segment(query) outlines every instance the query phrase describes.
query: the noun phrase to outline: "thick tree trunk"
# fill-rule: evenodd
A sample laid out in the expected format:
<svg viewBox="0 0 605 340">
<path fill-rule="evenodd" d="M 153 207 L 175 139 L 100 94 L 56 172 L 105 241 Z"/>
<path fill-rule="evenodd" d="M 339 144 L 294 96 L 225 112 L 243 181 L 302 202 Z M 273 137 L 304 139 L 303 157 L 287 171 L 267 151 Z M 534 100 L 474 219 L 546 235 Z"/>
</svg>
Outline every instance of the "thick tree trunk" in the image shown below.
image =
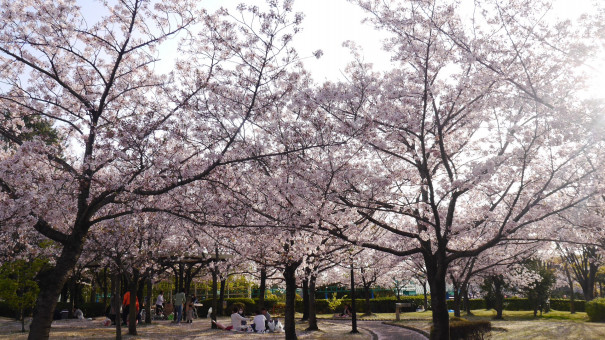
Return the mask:
<svg viewBox="0 0 605 340">
<path fill-rule="evenodd" d="M 296 281 L 295 272 L 297 268 L 300 264 L 300 262 L 296 262 L 292 263 L 288 263 L 285 268 L 283 273 L 286 285 L 286 301 L 284 322 L 285 340 L 296 340 L 297 338 L 295 327 L 295 310 L 296 288 Z"/>
<path fill-rule="evenodd" d="M 152 280 L 150 275 L 147 279 L 147 292 L 146 297 L 145 312 L 146 310 L 145 317 L 145 323 L 147 324 L 151 324 L 152 320 L 151 315 L 152 295 Z"/>
<path fill-rule="evenodd" d="M 30 326 L 30 330 L 28 340 L 41 340 L 48 339 L 51 325 L 57 301 L 63 287 L 67 280 L 69 274 L 75 266 L 81 253 L 81 242 L 72 241 L 73 243 L 63 247 L 61 254 L 57 260 L 55 267 L 41 275 L 41 281 L 40 289 L 32 322 Z"/>
<path fill-rule="evenodd" d="M 226 278 L 222 278 L 220 281 L 220 293 L 218 307 L 218 314 L 221 315 L 225 315 L 225 312 L 223 308 L 223 303 L 225 298 L 225 294 Z"/>
<path fill-rule="evenodd" d="M 303 283 L 302 291 L 303 295 L 303 315 L 301 321 L 307 321 L 309 317 L 309 291 L 308 278 L 304 278 L 302 283 Z"/>
<path fill-rule="evenodd" d="M 446 268 L 441 267 L 441 264 L 435 264 L 435 268 L 431 270 L 429 265 L 427 262 L 427 275 L 431 292 L 432 320 L 432 329 L 430 335 L 430 340 L 449 340 L 449 317 L 446 299 Z"/>
<path fill-rule="evenodd" d="M 310 276 L 308 284 L 309 296 L 308 307 L 309 311 L 309 315 L 308 322 L 309 320 L 309 325 L 307 329 L 308 331 L 312 331 L 319 330 L 317 322 L 316 308 L 315 303 L 315 297 L 316 277 L 314 276 Z"/>
<path fill-rule="evenodd" d="M 113 304 L 115 307 L 115 311 L 114 309 L 115 314 L 116 336 L 116 340 L 122 340 L 121 329 L 121 315 L 120 311 L 121 301 L 120 296 L 121 298 L 121 284 L 120 280 L 121 276 L 120 274 L 114 274 L 112 278 L 112 294 Z"/>
<path fill-rule="evenodd" d="M 259 307 L 261 308 L 265 308 L 265 298 L 266 284 L 267 274 L 266 267 L 262 266 L 261 269 L 259 293 Z"/>
<path fill-rule="evenodd" d="M 137 327 L 136 323 L 137 319 L 137 310 L 136 305 L 138 286 L 138 275 L 135 274 L 134 278 L 129 282 L 130 300 L 130 305 L 128 318 L 129 322 L 128 327 L 128 334 L 133 335 L 137 335 Z"/>
</svg>

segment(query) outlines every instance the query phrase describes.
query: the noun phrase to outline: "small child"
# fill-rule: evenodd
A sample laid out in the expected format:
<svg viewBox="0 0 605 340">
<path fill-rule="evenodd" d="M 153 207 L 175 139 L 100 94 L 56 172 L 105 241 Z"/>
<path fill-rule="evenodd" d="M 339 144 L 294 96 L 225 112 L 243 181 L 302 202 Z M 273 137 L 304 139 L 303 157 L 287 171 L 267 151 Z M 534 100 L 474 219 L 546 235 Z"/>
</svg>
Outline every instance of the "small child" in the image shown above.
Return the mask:
<svg viewBox="0 0 605 340">
<path fill-rule="evenodd" d="M 186 322 L 188 323 L 192 323 L 193 319 L 194 303 L 192 299 L 191 299 L 187 302 L 186 307 Z"/>
</svg>

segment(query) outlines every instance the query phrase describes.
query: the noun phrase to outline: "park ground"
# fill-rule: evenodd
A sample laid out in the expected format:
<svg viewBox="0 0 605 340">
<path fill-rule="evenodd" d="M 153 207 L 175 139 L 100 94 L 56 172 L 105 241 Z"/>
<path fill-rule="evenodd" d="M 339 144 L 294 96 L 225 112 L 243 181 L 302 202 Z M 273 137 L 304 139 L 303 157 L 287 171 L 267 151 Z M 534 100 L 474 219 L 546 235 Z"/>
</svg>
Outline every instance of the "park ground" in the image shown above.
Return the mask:
<svg viewBox="0 0 605 340">
<path fill-rule="evenodd" d="M 471 320 L 491 320 L 494 328 L 491 339 L 587 339 L 605 339 L 605 324 L 588 322 L 586 313 L 579 312 L 573 315 L 568 312 L 553 311 L 535 319 L 530 311 L 504 311 L 504 320 L 492 320 L 495 314 L 494 310 L 473 310 L 473 316 L 462 315 L 462 317 Z M 376 327 L 382 327 L 382 322 L 389 324 L 415 328 L 426 332 L 430 330 L 431 312 L 403 313 L 400 321 L 394 321 L 395 315 L 391 313 L 381 313 L 368 317 L 360 316 L 360 333 L 356 335 L 349 334 L 351 324 L 346 320 L 333 320 L 331 315 L 319 315 L 320 332 L 308 332 L 304 330 L 307 326 L 307 322 L 297 322 L 297 333 L 301 339 L 335 340 L 339 339 L 356 340 L 373 339 Z M 124 339 L 184 339 L 188 340 L 201 339 L 248 339 L 252 338 L 267 339 L 283 339 L 283 333 L 257 334 L 236 333 L 210 329 L 208 319 L 199 319 L 190 324 L 173 325 L 168 321 L 155 321 L 150 325 L 139 325 L 138 330 L 139 336 L 130 336 L 126 334 L 127 330 L 123 329 Z M 90 321 L 66 320 L 54 321 L 51 333 L 51 339 L 115 339 L 115 328 L 101 326 L 101 318 Z M 0 318 L 0 339 L 11 339 L 19 340 L 27 338 L 27 333 L 20 333 L 20 323 L 10 319 Z M 228 324 L 229 318 L 218 318 L 222 322 Z M 372 332 L 368 331 L 368 324 L 374 324 Z M 361 320 L 375 321 L 371 323 Z"/>
</svg>

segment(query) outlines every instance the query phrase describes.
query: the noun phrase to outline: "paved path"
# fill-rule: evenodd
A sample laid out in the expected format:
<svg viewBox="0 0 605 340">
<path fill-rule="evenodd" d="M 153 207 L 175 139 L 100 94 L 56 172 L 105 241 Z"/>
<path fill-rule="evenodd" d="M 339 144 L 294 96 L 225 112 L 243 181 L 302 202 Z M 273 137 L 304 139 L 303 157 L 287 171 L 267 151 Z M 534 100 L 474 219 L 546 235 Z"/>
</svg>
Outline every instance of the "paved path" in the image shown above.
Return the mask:
<svg viewBox="0 0 605 340">
<path fill-rule="evenodd" d="M 422 334 L 412 330 L 400 327 L 384 324 L 380 321 L 358 321 L 358 327 L 367 330 L 372 334 L 373 340 L 428 340 L 428 338 Z"/>
</svg>

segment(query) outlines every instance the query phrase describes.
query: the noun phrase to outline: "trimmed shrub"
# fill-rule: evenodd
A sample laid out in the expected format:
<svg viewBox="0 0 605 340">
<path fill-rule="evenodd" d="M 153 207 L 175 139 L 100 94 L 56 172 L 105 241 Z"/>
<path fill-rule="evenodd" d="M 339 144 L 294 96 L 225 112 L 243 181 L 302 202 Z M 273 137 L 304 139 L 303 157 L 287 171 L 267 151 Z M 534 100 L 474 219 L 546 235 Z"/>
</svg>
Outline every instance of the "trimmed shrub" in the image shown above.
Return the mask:
<svg viewBox="0 0 605 340">
<path fill-rule="evenodd" d="M 450 329 L 450 340 L 482 340 L 488 337 L 492 329 L 491 322 L 482 320 L 471 321 L 461 318 L 451 318 L 449 327 Z"/>
<path fill-rule="evenodd" d="M 605 322 L 605 298 L 598 298 L 585 303 L 586 314 L 587 313 L 590 321 L 595 322 Z"/>
<path fill-rule="evenodd" d="M 470 308 L 471 310 L 476 309 L 484 309 L 486 308 L 486 304 L 484 299 L 469 299 Z M 454 307 L 454 300 L 448 299 L 447 301 L 447 305 L 448 309 L 453 309 Z M 461 305 L 462 310 L 464 307 L 464 301 L 462 300 Z M 419 304 L 422 305 L 422 304 L 423 303 Z"/>
<path fill-rule="evenodd" d="M 550 302 L 550 308 L 554 310 L 561 311 L 570 311 L 570 305 L 571 307 L 570 300 L 568 299 L 551 299 Z M 585 310 L 585 301 L 583 300 L 575 300 L 574 303 L 575 311 L 578 312 L 584 312 Z"/>
</svg>

